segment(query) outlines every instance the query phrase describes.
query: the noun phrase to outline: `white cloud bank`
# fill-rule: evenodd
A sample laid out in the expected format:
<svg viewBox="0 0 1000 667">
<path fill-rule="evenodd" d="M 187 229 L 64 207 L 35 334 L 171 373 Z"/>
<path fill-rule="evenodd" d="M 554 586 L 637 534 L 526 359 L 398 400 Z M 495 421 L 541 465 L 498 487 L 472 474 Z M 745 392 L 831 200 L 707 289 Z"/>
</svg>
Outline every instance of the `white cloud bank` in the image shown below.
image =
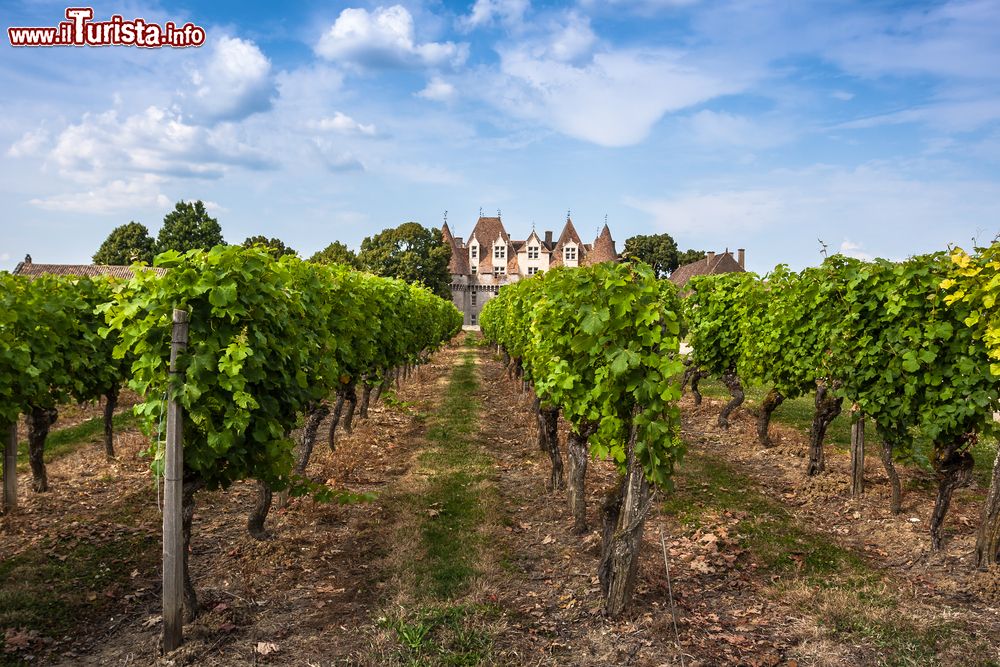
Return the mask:
<svg viewBox="0 0 1000 667">
<path fill-rule="evenodd" d="M 463 64 L 468 56 L 468 45 L 451 42 L 428 42 L 420 43 L 416 40 L 413 17 L 407 9 L 399 4 L 386 8 L 380 7 L 371 12 L 362 8 L 345 8 L 314 48 L 317 55 L 328 60 L 369 67 L 437 67 Z"/>
<path fill-rule="evenodd" d="M 214 46 L 207 61 L 200 67 L 192 71 L 190 77 L 195 90 L 184 100 L 185 106 L 194 118 L 207 122 L 242 119 L 254 113 L 269 109 L 276 90 L 271 74 L 271 63 L 254 43 L 237 38 L 222 36 L 213 41 Z"/>
</svg>

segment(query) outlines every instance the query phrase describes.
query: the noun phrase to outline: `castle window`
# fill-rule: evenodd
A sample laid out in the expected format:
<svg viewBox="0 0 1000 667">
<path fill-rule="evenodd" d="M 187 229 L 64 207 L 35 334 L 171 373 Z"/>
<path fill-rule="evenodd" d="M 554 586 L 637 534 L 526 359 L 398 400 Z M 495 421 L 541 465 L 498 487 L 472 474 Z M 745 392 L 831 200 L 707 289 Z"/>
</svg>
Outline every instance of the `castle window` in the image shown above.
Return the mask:
<svg viewBox="0 0 1000 667">
<path fill-rule="evenodd" d="M 506 245 L 495 245 L 494 248 L 494 259 L 506 259 Z"/>
<path fill-rule="evenodd" d="M 538 267 L 528 267 L 527 270 L 527 275 L 530 276 L 534 275 L 538 273 L 539 269 Z"/>
<path fill-rule="evenodd" d="M 527 252 L 527 259 L 539 259 L 539 246 L 529 246 Z"/>
<path fill-rule="evenodd" d="M 477 325 L 477 316 L 474 314 L 472 314 L 470 318 L 470 321 L 472 325 Z"/>
<path fill-rule="evenodd" d="M 497 276 L 505 275 L 506 273 L 506 267 L 504 266 L 498 266 L 494 267 L 494 274 Z"/>
<path fill-rule="evenodd" d="M 478 265 L 477 263 L 473 263 L 470 267 L 472 275 L 473 274 L 477 274 Z"/>
<path fill-rule="evenodd" d="M 564 259 L 567 261 L 575 261 L 577 258 L 577 249 L 574 247 L 565 247 L 564 250 Z"/>
<path fill-rule="evenodd" d="M 474 289 L 471 293 L 471 305 L 476 307 L 477 303 L 477 293 Z"/>
<path fill-rule="evenodd" d="M 470 255 L 472 259 L 477 259 L 478 257 L 478 246 L 471 246 L 470 251 Z"/>
</svg>

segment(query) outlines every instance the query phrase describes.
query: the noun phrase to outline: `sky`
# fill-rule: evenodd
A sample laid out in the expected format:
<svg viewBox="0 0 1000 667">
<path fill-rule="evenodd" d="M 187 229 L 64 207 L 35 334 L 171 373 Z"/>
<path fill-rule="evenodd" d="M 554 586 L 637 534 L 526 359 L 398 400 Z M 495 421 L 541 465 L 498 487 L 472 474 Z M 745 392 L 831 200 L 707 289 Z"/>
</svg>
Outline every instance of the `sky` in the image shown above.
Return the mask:
<svg viewBox="0 0 1000 667">
<path fill-rule="evenodd" d="M 951 2 L 708 0 L 510 0 L 362 2 L 112 2 L 93 4 L 96 21 L 116 14 L 162 24 L 191 22 L 205 29 L 206 42 L 199 48 L 73 47 L 13 48 L 3 34 L 0 60 L 0 269 L 11 269 L 26 253 L 43 263 L 86 263 L 112 228 L 135 219 L 155 234 L 176 201 L 202 199 L 221 224 L 228 243 L 259 234 L 278 237 L 307 257 L 336 239 L 356 248 L 364 237 L 408 220 L 439 227 L 445 216 L 456 235 L 467 237 L 479 215 L 499 212 L 513 238 L 525 238 L 532 228 L 559 232 L 569 211 L 581 236 L 589 242 L 606 220 L 619 247 L 632 235 L 668 232 L 682 249 L 747 249 L 747 268 L 763 273 L 780 262 L 797 268 L 818 263 L 825 252 L 893 259 L 992 240 L 1000 231 L 1000 0 L 956 0 Z M 0 1 L 4 26 L 55 26 L 64 19 L 65 3 Z"/>
</svg>

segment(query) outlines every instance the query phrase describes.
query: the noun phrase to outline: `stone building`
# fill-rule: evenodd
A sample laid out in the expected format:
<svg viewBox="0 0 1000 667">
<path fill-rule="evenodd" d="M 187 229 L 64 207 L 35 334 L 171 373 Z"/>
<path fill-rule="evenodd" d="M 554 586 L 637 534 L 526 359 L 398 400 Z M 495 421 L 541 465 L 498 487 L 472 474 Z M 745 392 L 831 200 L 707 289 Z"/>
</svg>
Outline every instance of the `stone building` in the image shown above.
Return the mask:
<svg viewBox="0 0 1000 667">
<path fill-rule="evenodd" d="M 736 259 L 730 250 L 726 249 L 723 253 L 708 252 L 703 259 L 681 266 L 672 272 L 669 278 L 679 289 L 683 289 L 688 281 L 695 276 L 712 275 L 745 271 L 745 249 L 738 249 Z"/>
<path fill-rule="evenodd" d="M 583 243 L 569 215 L 557 239 L 550 230 L 540 235 L 533 230 L 525 240 L 513 240 L 498 217 L 479 217 L 467 241 L 453 235 L 447 223 L 442 227 L 443 241 L 451 247 L 450 271 L 452 276 L 451 289 L 453 302 L 464 315 L 464 325 L 478 326 L 480 312 L 484 304 L 497 293 L 502 286 L 557 266 L 584 266 L 618 259 L 614 241 L 606 223 L 593 243 Z"/>
</svg>

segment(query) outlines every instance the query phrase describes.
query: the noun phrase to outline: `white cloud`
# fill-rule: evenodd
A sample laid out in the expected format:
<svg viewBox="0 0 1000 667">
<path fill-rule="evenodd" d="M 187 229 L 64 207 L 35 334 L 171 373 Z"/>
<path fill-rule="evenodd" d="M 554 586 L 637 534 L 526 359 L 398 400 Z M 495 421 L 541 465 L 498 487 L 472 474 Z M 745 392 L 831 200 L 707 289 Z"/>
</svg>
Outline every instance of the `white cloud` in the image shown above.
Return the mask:
<svg viewBox="0 0 1000 667">
<path fill-rule="evenodd" d="M 325 59 L 371 67 L 404 67 L 427 66 L 436 67 L 462 64 L 468 58 L 468 45 L 449 42 L 430 42 L 418 43 L 415 38 L 413 17 L 407 9 L 399 4 L 388 8 L 380 7 L 371 12 L 361 8 L 350 8 L 343 10 L 329 30 L 322 36 L 315 48 L 316 53 Z"/>
<path fill-rule="evenodd" d="M 50 156 L 62 174 L 81 181 L 98 182 L 119 171 L 130 171 L 187 177 L 219 178 L 229 167 L 239 166 L 252 169 L 268 168 L 271 164 L 264 156 L 240 141 L 235 130 L 227 126 L 211 129 L 185 123 L 178 112 L 149 106 L 144 112 L 121 118 L 116 111 L 85 115 L 79 123 L 68 127 L 59 135 Z"/>
<path fill-rule="evenodd" d="M 310 127 L 323 131 L 331 131 L 346 135 L 357 134 L 369 136 L 374 136 L 376 132 L 375 124 L 362 124 L 338 110 L 333 117 L 326 117 L 311 123 Z"/>
<path fill-rule="evenodd" d="M 104 185 L 81 192 L 61 194 L 45 198 L 35 198 L 30 200 L 31 204 L 45 210 L 63 212 L 97 214 L 154 207 L 163 208 L 170 206 L 170 199 L 160 191 L 161 178 L 149 175 L 124 179 L 114 180 Z"/>
<path fill-rule="evenodd" d="M 275 85 L 271 75 L 271 63 L 254 43 L 240 39 L 222 36 L 213 40 L 214 46 L 206 63 L 190 75 L 194 90 L 184 101 L 185 110 L 190 112 L 194 118 L 209 122 L 224 120 L 237 120 L 270 108 L 275 91 Z"/>
<path fill-rule="evenodd" d="M 6 154 L 10 157 L 16 158 L 38 156 L 49 143 L 49 133 L 43 129 L 26 132 L 20 139 L 10 146 Z"/>
<path fill-rule="evenodd" d="M 650 215 L 657 226 L 674 234 L 699 235 L 715 235 L 726 232 L 753 230 L 773 225 L 781 221 L 785 212 L 786 203 L 782 201 L 781 193 L 764 189 L 754 190 L 728 190 L 709 192 L 689 192 L 667 199 L 646 199 L 627 197 L 624 203 Z"/>
<path fill-rule="evenodd" d="M 548 39 L 545 55 L 559 62 L 575 62 L 591 54 L 593 48 L 597 41 L 597 37 L 591 28 L 589 19 L 571 11 L 561 22 L 559 26 Z"/>
<path fill-rule="evenodd" d="M 476 0 L 469 14 L 460 20 L 459 25 L 466 29 L 472 29 L 493 24 L 497 20 L 507 27 L 518 26 L 522 23 L 524 15 L 530 7 L 530 0 Z"/>
<path fill-rule="evenodd" d="M 446 102 L 452 100 L 456 95 L 456 90 L 454 86 L 440 78 L 435 76 L 430 79 L 424 89 L 415 94 L 418 96 L 433 101 Z"/>
<path fill-rule="evenodd" d="M 840 244 L 839 253 L 846 256 L 866 261 L 874 260 L 874 256 L 865 251 L 863 245 L 852 241 L 849 239 L 844 239 L 844 241 Z"/>
<path fill-rule="evenodd" d="M 698 104 L 723 94 L 739 92 L 746 85 L 734 79 L 724 79 L 686 64 L 679 53 L 668 51 L 643 52 L 631 50 L 596 53 L 589 64 L 578 66 L 551 59 L 534 57 L 522 48 L 500 52 L 503 80 L 493 87 L 506 92 L 490 97 L 506 110 L 543 123 L 567 135 L 605 146 L 625 146 L 641 142 L 664 114 Z"/>
<path fill-rule="evenodd" d="M 841 101 L 848 101 L 852 100 L 856 96 L 852 93 L 847 91 L 840 90 L 831 92 L 831 97 Z"/>
<path fill-rule="evenodd" d="M 719 112 L 708 110 L 701 110 L 686 119 L 685 128 L 687 134 L 698 143 L 713 146 L 755 148 L 767 148 L 779 145 L 795 138 L 793 130 L 746 117 L 725 112 Z"/>
</svg>

